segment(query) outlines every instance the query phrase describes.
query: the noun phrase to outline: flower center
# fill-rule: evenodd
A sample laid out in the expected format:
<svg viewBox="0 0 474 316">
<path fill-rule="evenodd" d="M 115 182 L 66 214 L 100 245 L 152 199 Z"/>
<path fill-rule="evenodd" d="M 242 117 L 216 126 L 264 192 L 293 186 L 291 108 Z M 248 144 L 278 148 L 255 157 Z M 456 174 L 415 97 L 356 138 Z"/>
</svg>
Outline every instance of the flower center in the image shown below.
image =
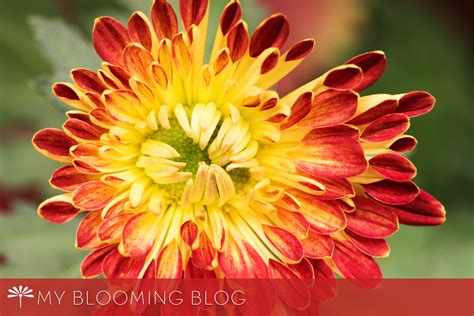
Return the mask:
<svg viewBox="0 0 474 316">
<path fill-rule="evenodd" d="M 180 200 L 181 204 L 186 207 L 193 204 L 222 206 L 238 192 L 242 190 L 250 179 L 249 168 L 256 166 L 258 162 L 253 159 L 258 149 L 257 143 L 253 141 L 249 129 L 249 124 L 240 118 L 236 119 L 230 115 L 222 114 L 214 103 L 208 105 L 198 104 L 191 108 L 186 108 L 180 104 L 176 105 L 173 110 L 165 120 L 161 115 L 160 126 L 153 131 L 141 145 L 141 154 L 137 161 L 137 167 L 142 168 L 146 176 L 169 196 L 174 201 Z"/>
</svg>

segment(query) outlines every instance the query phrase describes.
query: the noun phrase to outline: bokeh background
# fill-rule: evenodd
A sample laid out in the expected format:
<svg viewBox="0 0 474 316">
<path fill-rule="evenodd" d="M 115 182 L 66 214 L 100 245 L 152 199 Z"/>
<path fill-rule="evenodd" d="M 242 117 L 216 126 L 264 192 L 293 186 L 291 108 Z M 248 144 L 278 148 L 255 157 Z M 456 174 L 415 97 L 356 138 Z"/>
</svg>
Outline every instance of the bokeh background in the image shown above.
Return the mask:
<svg viewBox="0 0 474 316">
<path fill-rule="evenodd" d="M 291 40 L 313 37 L 318 41 L 315 53 L 278 88 L 286 91 L 365 51 L 381 49 L 387 53 L 389 65 L 385 75 L 369 92 L 403 93 L 413 90 L 427 90 L 437 98 L 435 110 L 425 116 L 413 120 L 411 132 L 421 142 L 410 157 L 418 168 L 417 183 L 440 199 L 448 211 L 446 224 L 438 227 L 401 227 L 400 232 L 389 239 L 392 251 L 391 256 L 380 261 L 385 277 L 420 277 L 449 278 L 474 277 L 474 240 L 473 236 L 474 210 L 474 152 L 473 147 L 474 103 L 472 26 L 474 7 L 472 1 L 444 1 L 310 0 L 241 0 L 251 30 L 268 14 L 277 11 L 286 13 L 291 23 Z M 79 277 L 79 265 L 86 253 L 73 248 L 77 221 L 59 226 L 43 222 L 36 214 L 36 205 L 43 199 L 57 193 L 48 187 L 47 180 L 57 165 L 34 151 L 30 141 L 34 131 L 46 127 L 59 127 L 64 120 L 65 106 L 55 101 L 50 94 L 51 82 L 68 80 L 69 69 L 77 67 L 99 68 L 99 62 L 90 43 L 92 22 L 96 16 L 111 15 L 125 22 L 131 12 L 138 9 L 147 12 L 152 0 L 0 0 L 0 277 Z M 225 0 L 213 0 L 211 4 L 211 32 L 215 32 L 220 10 L 225 6 Z"/>
</svg>

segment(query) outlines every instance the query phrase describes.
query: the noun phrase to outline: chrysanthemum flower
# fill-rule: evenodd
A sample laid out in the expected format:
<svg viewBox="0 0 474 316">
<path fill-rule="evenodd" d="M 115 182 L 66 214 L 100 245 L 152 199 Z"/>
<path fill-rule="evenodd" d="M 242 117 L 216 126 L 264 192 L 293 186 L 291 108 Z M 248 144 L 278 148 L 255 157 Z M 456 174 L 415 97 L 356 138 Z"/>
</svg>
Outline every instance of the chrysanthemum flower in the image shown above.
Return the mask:
<svg viewBox="0 0 474 316">
<path fill-rule="evenodd" d="M 439 202 L 411 182 L 416 173 L 414 165 L 402 154 L 415 148 L 416 140 L 406 134 L 411 118 L 429 112 L 436 101 L 429 93 L 416 91 L 397 95 L 381 94 L 360 96 L 359 92 L 373 84 L 382 74 L 386 65 L 385 55 L 379 51 L 362 54 L 282 97 L 272 87 L 303 61 L 313 50 L 314 41 L 308 38 L 282 50 L 289 31 L 287 20 L 281 13 L 270 16 L 250 36 L 238 1 L 231 1 L 223 12 L 210 57 L 204 58 L 209 0 L 180 0 L 181 32 L 175 10 L 164 0 L 155 0 L 151 10 L 151 21 L 140 11 L 132 15 L 127 27 L 110 17 L 97 18 L 93 32 L 93 40 L 97 53 L 104 61 L 100 70 L 75 69 L 70 73 L 74 83 L 56 83 L 53 88 L 54 95 L 77 110 L 67 112 L 68 118 L 61 129 L 46 128 L 34 136 L 33 143 L 42 154 L 67 164 L 55 171 L 50 180 L 52 186 L 65 192 L 41 203 L 38 214 L 52 223 L 65 223 L 81 212 L 86 212 L 77 230 L 76 247 L 92 251 L 81 265 L 83 277 L 167 278 L 198 277 L 256 278 L 333 276 L 333 271 L 352 279 L 381 278 L 381 272 L 373 258 L 388 256 L 389 247 L 384 239 L 398 231 L 399 223 L 413 225 L 434 225 L 444 223 L 445 211 Z"/>
</svg>

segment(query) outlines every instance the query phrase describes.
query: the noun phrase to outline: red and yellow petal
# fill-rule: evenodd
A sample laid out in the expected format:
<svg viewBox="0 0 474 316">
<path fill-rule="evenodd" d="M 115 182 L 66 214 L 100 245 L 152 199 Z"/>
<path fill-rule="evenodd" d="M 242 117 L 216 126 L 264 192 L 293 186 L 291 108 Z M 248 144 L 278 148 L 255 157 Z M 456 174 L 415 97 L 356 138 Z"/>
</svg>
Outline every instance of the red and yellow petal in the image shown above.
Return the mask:
<svg viewBox="0 0 474 316">
<path fill-rule="evenodd" d="M 127 254 L 134 258 L 140 259 L 146 256 L 152 248 L 158 233 L 158 219 L 157 215 L 151 212 L 142 212 L 130 218 L 126 223 L 123 229 L 122 240 L 124 249 Z"/>
<path fill-rule="evenodd" d="M 77 144 L 76 142 L 62 131 L 57 129 L 49 128 L 40 131 L 36 133 L 33 137 L 32 142 L 35 148 L 40 152 L 49 158 L 61 162 L 71 162 L 72 158 L 69 153 L 71 147 Z"/>
<path fill-rule="evenodd" d="M 289 232 L 281 228 L 274 226 L 263 225 L 263 230 L 266 236 L 272 245 L 287 259 L 291 262 L 299 262 L 303 257 L 303 247 L 299 239 Z"/>
<path fill-rule="evenodd" d="M 116 20 L 110 17 L 102 17 L 95 21 L 93 33 L 93 42 L 97 53 L 103 60 L 115 64 L 120 64 L 122 59 L 122 53 L 124 48 L 130 41 L 129 35 L 126 27 Z"/>
<path fill-rule="evenodd" d="M 102 248 L 99 248 L 93 251 L 88 255 L 86 256 L 81 265 L 81 276 L 84 278 L 93 278 L 98 276 L 103 273 L 103 262 L 110 252 L 117 248 L 113 245 L 111 246 L 106 246 Z"/>
<path fill-rule="evenodd" d="M 226 236 L 223 247 L 218 255 L 219 266 L 227 278 L 234 279 L 240 279 L 267 278 L 268 276 L 267 266 L 259 254 L 249 243 L 230 234 Z"/>
<path fill-rule="evenodd" d="M 74 190 L 72 198 L 74 205 L 83 209 L 90 210 L 96 210 L 100 209 L 104 207 L 111 201 L 115 194 L 117 190 L 113 187 L 106 184 L 100 181 L 93 181 L 82 184 Z"/>
<path fill-rule="evenodd" d="M 76 216 L 81 210 L 73 205 L 72 200 L 70 194 L 62 194 L 64 195 L 59 195 L 46 200 L 39 205 L 38 210 L 38 215 L 44 219 L 48 221 L 56 224 L 60 224 L 68 222 L 75 218 Z"/>
<path fill-rule="evenodd" d="M 302 240 L 301 242 L 303 246 L 304 250 L 304 256 L 308 258 L 319 259 L 331 257 L 334 250 L 334 242 L 332 238 L 328 235 L 319 234 L 311 230 L 310 230 L 307 238 Z"/>
<path fill-rule="evenodd" d="M 98 235 L 98 231 L 102 220 L 100 211 L 95 211 L 87 214 L 82 220 L 77 230 L 76 235 L 76 247 L 87 250 L 90 250 L 101 247 L 105 244 L 101 240 Z"/>
<path fill-rule="evenodd" d="M 424 190 L 420 190 L 420 192 L 414 200 L 409 203 L 395 207 L 394 210 L 400 222 L 401 223 L 409 225 L 423 226 L 430 225 L 439 225 L 445 222 L 446 218 L 446 213 L 443 205 L 431 195 Z"/>
<path fill-rule="evenodd" d="M 386 58 L 384 53 L 380 51 L 375 51 L 373 52 L 368 52 L 355 57 L 346 62 L 346 64 L 352 64 L 356 65 L 361 68 L 363 72 L 363 76 L 362 80 L 358 86 L 353 89 L 356 91 L 361 91 L 369 87 L 375 83 L 383 74 L 385 70 L 387 62 Z"/>
</svg>

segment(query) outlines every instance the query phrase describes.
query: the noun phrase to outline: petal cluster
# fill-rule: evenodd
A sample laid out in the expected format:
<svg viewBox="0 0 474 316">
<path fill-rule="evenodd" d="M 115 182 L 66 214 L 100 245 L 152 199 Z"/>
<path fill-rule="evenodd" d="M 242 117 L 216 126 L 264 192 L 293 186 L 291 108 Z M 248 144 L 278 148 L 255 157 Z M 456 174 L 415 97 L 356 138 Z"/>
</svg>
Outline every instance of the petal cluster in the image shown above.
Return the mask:
<svg viewBox="0 0 474 316">
<path fill-rule="evenodd" d="M 94 46 L 103 63 L 100 70 L 75 69 L 70 72 L 73 83 L 58 83 L 53 86 L 54 95 L 73 108 L 61 129 L 46 128 L 33 136 L 34 147 L 48 157 L 66 164 L 52 173 L 50 184 L 64 193 L 44 201 L 38 208 L 39 215 L 52 223 L 64 223 L 85 212 L 77 231 L 76 247 L 91 251 L 82 264 L 82 276 L 88 278 L 103 275 L 108 278 L 333 278 L 335 273 L 354 280 L 381 279 L 381 272 L 374 258 L 387 257 L 390 251 L 386 239 L 398 230 L 399 224 L 418 225 L 438 225 L 445 221 L 445 209 L 436 199 L 415 184 L 416 168 L 404 154 L 414 149 L 418 141 L 407 133 L 412 118 L 427 113 L 433 108 L 435 100 L 429 93 L 417 91 L 393 95 L 385 94 L 361 95 L 361 91 L 376 83 L 386 68 L 386 57 L 380 50 L 359 55 L 284 96 L 271 88 L 299 65 L 313 50 L 314 40 L 306 39 L 282 49 L 289 34 L 289 24 L 282 14 L 270 15 L 250 36 L 238 1 L 231 1 L 223 11 L 209 59 L 205 53 L 209 2 L 205 0 L 179 0 L 181 28 L 174 8 L 166 0 L 154 0 L 150 19 L 142 12 L 133 13 L 127 26 L 109 17 L 97 18 L 93 33 Z"/>
</svg>

